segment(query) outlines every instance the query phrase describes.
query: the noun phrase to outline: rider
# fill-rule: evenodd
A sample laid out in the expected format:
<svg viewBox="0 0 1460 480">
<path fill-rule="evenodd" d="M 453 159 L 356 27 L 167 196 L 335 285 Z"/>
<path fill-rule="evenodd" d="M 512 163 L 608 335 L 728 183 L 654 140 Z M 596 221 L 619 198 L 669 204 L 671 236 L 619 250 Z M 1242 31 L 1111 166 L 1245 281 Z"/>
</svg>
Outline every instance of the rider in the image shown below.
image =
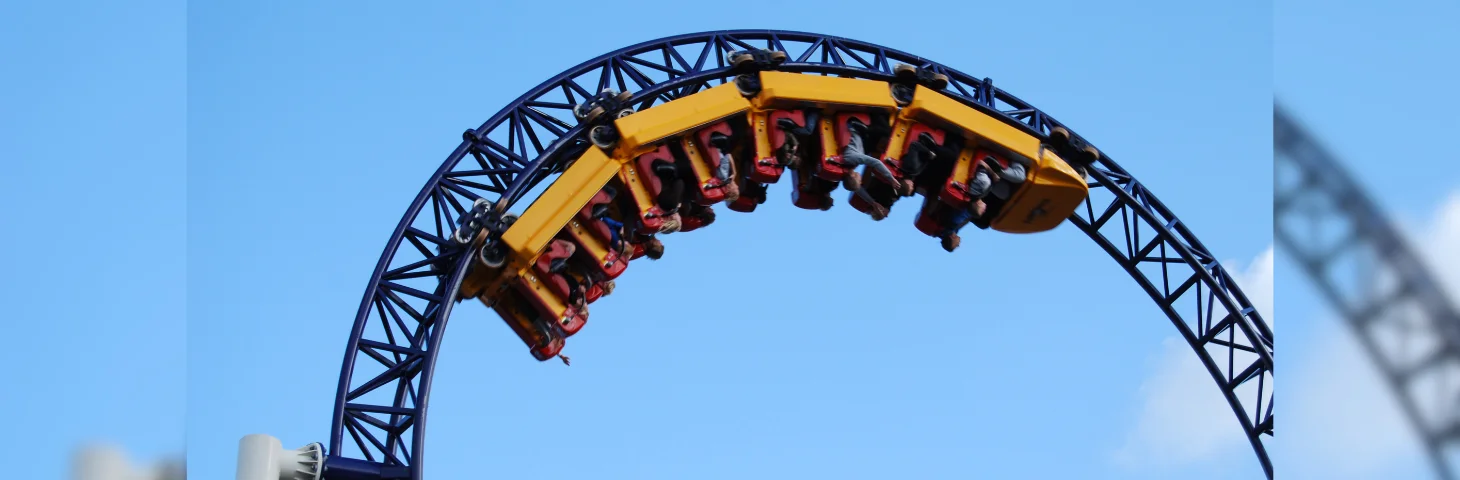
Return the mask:
<svg viewBox="0 0 1460 480">
<path fill-rule="evenodd" d="M 664 247 L 661 241 L 656 236 L 651 235 L 641 243 L 645 256 L 652 260 L 657 260 L 661 258 L 664 252 Z"/>
<path fill-rule="evenodd" d="M 865 147 L 890 132 L 890 127 L 874 118 L 869 126 L 856 117 L 850 117 L 847 122 L 849 137 L 848 144 L 843 147 L 842 156 L 843 161 L 855 165 L 864 165 L 873 173 L 879 175 L 890 184 L 898 186 L 899 182 L 884 162 L 865 153 Z M 888 214 L 887 209 L 873 199 L 866 191 L 861 181 L 857 179 L 856 195 L 862 197 L 871 207 L 873 220 L 883 220 Z"/>
<path fill-rule="evenodd" d="M 631 243 L 626 240 L 627 231 L 625 225 L 609 215 L 609 210 L 606 204 L 595 206 L 593 213 L 593 217 L 607 226 L 610 234 L 610 248 L 619 253 L 622 258 L 626 259 L 632 255 L 633 247 Z"/>
<path fill-rule="evenodd" d="M 568 303 L 573 307 L 586 315 L 586 294 L 589 286 L 580 282 L 574 273 L 582 273 L 574 266 L 570 266 L 570 260 L 577 249 L 575 243 L 559 238 L 551 241 L 550 248 L 565 251 L 565 256 L 550 260 L 548 273 L 561 277 L 568 285 Z"/>
<path fill-rule="evenodd" d="M 716 215 L 712 207 L 701 205 L 692 201 L 685 201 L 681 206 L 680 212 L 682 216 L 682 220 L 686 221 L 693 219 L 697 221 L 700 227 L 707 226 L 713 223 L 716 219 Z"/>
<path fill-rule="evenodd" d="M 736 170 L 731 152 L 732 147 L 729 136 L 717 131 L 710 134 L 709 143 L 719 151 L 719 164 L 714 173 L 716 178 L 724 190 L 724 202 L 735 202 L 739 197 L 739 187 L 736 178 Z"/>
<path fill-rule="evenodd" d="M 903 179 L 899 186 L 899 194 L 910 197 L 916 188 L 917 180 L 926 172 L 928 167 L 941 157 L 935 149 L 943 149 L 930 134 L 924 131 L 909 146 L 908 152 L 904 155 L 899 164 L 898 169 L 903 175 Z"/>
<path fill-rule="evenodd" d="M 810 138 L 819 121 L 820 115 L 819 109 L 804 109 L 804 125 L 798 125 L 790 118 L 779 118 L 775 126 L 785 132 L 785 141 L 775 154 L 779 166 L 795 169 L 800 168 L 800 149 L 801 141 Z"/>
<path fill-rule="evenodd" d="M 678 210 L 685 193 L 684 178 L 689 177 L 677 163 L 671 163 L 657 158 L 651 164 L 652 173 L 661 181 L 661 189 L 655 200 L 657 205 L 665 212 L 665 220 L 658 232 L 662 233 L 672 233 L 679 229 L 681 222 Z"/>
<path fill-rule="evenodd" d="M 982 198 L 991 194 L 1000 199 L 1007 200 L 1019 183 L 1025 182 L 1026 168 L 1020 162 L 1010 162 L 1009 168 L 1002 168 L 992 156 L 985 156 L 980 162 L 973 180 L 966 189 L 971 199 L 969 206 L 954 213 L 948 225 L 940 234 L 941 245 L 948 253 L 953 251 L 961 244 L 961 238 L 956 233 L 974 218 L 983 216 L 988 209 Z M 997 182 L 990 173 L 992 171 L 999 177 Z"/>
</svg>

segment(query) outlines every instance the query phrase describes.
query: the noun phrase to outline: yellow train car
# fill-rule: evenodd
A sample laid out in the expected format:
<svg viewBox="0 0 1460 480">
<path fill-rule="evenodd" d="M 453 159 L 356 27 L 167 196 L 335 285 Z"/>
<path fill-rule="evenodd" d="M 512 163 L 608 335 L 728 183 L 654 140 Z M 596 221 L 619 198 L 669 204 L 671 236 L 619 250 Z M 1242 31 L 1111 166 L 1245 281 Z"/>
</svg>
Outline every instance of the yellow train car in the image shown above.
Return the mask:
<svg viewBox="0 0 1460 480">
<path fill-rule="evenodd" d="M 1055 228 L 1073 213 L 1088 196 L 1088 187 L 1083 177 L 1061 158 L 1041 143 L 1040 139 L 1000 120 L 920 85 L 915 91 L 913 100 L 898 113 L 900 117 L 948 129 L 957 129 L 965 132 L 971 143 L 1007 155 L 1009 160 L 1021 162 L 1028 166 L 1026 177 L 1001 208 L 992 213 L 991 228 L 1005 233 L 1035 233 Z"/>
<path fill-rule="evenodd" d="M 589 277 L 610 280 L 622 273 L 634 250 L 612 242 L 620 231 L 610 230 L 593 209 L 611 209 L 625 223 L 636 222 L 647 231 L 657 230 L 667 215 L 659 206 L 660 181 L 653 169 L 660 161 L 670 163 L 703 206 L 723 201 L 729 191 L 719 173 L 726 154 L 734 158 L 738 185 L 774 183 L 784 171 L 775 152 L 790 148 L 787 131 L 776 124 L 787 119 L 802 142 L 796 150 L 804 160 L 798 167 L 793 202 L 800 208 L 825 210 L 831 207 L 829 194 L 855 165 L 841 161 L 842 148 L 851 140 L 847 124 L 852 119 L 892 130 L 878 145 L 864 145 L 864 151 L 896 169 L 912 143 L 924 133 L 942 148 L 959 152 L 943 185 L 919 185 L 926 198 L 916 224 L 920 232 L 935 236 L 943 232 L 944 218 L 972 202 L 965 189 L 984 163 L 1002 171 L 1015 163 L 1026 167 L 1023 182 L 1008 182 L 979 224 L 1005 233 L 1031 233 L 1052 230 L 1072 214 L 1089 195 L 1086 179 L 1036 136 L 927 87 L 917 85 L 909 101 L 901 105 L 886 82 L 804 74 L 767 71 L 758 73 L 761 89 L 750 97 L 731 82 L 612 120 L 618 139 L 587 150 L 548 187 L 501 236 L 508 252 L 505 266 L 471 271 L 462 287 L 462 296 L 479 298 L 501 316 L 540 361 L 557 355 L 567 338 L 585 325 L 588 311 L 567 300 L 577 296 Z M 550 262 L 571 260 L 572 286 Z M 765 201 L 745 187 L 737 204 Z M 854 197 L 851 205 L 865 212 L 867 198 Z M 612 184 L 616 197 L 604 192 Z"/>
<path fill-rule="evenodd" d="M 808 165 L 802 168 L 814 168 L 818 177 L 828 181 L 841 182 L 851 166 L 841 161 L 841 149 L 850 140 L 846 122 L 853 118 L 870 125 L 874 114 L 891 119 L 899 110 L 887 83 L 868 80 L 768 71 L 759 73 L 762 90 L 750 100 L 754 108 L 751 115 L 751 124 L 757 165 L 774 163 L 775 151 L 785 143 L 785 134 L 774 126 L 782 118 L 787 118 L 798 125 L 809 127 L 817 138 L 812 140 L 818 148 L 808 148 L 809 152 L 819 150 L 818 166 L 812 167 Z M 779 177 L 780 170 L 763 168 L 755 174 L 768 178 Z M 801 111 L 812 108 L 820 110 L 820 119 L 809 120 Z M 805 125 L 809 121 L 815 125 Z"/>
<path fill-rule="evenodd" d="M 548 360 L 558 355 L 565 346 L 565 338 L 551 329 L 538 312 L 529 305 L 527 301 L 514 291 L 509 290 L 491 300 L 483 299 L 483 303 L 492 308 L 529 348 L 534 358 L 540 361 Z"/>
<path fill-rule="evenodd" d="M 724 198 L 724 186 L 719 182 L 711 180 L 713 170 L 719 166 L 719 150 L 710 145 L 710 135 L 716 132 L 724 133 L 751 109 L 751 102 L 742 95 L 733 83 L 725 83 L 615 120 L 614 124 L 619 133 L 619 140 L 613 151 L 613 157 L 625 164 L 618 178 L 630 191 L 629 196 L 639 208 L 639 218 L 646 228 L 656 230 L 662 225 L 665 212 L 655 205 L 660 183 L 650 168 L 655 159 L 673 164 L 675 160 L 670 144 L 674 144 L 683 151 L 688 150 L 694 152 L 692 170 L 697 178 L 696 187 L 702 194 L 717 201 Z"/>
</svg>

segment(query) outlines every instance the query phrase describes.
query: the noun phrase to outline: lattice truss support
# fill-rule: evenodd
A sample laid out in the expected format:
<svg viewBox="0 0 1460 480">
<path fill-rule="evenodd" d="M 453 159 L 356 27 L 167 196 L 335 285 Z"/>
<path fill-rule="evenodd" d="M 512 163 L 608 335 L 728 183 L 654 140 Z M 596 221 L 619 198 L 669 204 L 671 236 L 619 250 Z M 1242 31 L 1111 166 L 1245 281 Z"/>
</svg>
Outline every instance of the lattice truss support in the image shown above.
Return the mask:
<svg viewBox="0 0 1460 480">
<path fill-rule="evenodd" d="M 1113 164 L 1092 170 L 1091 197 L 1070 221 L 1093 239 L 1138 282 L 1196 352 L 1237 415 L 1247 437 L 1259 454 L 1266 470 L 1271 468 L 1263 446 L 1264 437 L 1273 435 L 1273 403 L 1272 334 L 1269 327 L 1219 262 L 1168 210 L 1137 181 Z"/>
<path fill-rule="evenodd" d="M 1059 123 L 1026 103 L 982 80 L 909 54 L 853 40 L 807 33 L 756 30 L 691 34 L 652 41 L 616 51 L 576 66 L 527 92 L 479 127 L 465 132 L 463 140 L 417 196 L 394 232 L 370 281 L 356 317 L 343 365 L 328 452 L 326 479 L 422 478 L 425 414 L 436 353 L 469 259 L 448 240 L 455 222 L 478 197 L 505 203 L 519 212 L 568 162 L 590 146 L 570 110 L 605 87 L 635 93 L 630 102 L 640 111 L 725 82 L 735 75 L 725 64 L 726 52 L 755 48 L 785 51 L 791 57 L 779 70 L 889 81 L 898 62 L 945 74 L 951 79 L 944 93 L 1040 136 Z M 1262 438 L 1272 433 L 1272 345 L 1270 329 L 1210 253 L 1143 186 L 1107 157 L 1090 170 L 1095 183 L 1089 208 L 1072 219 L 1130 272 L 1191 344 L 1236 412 L 1269 478 L 1272 473 Z"/>
<path fill-rule="evenodd" d="M 1453 480 L 1454 448 L 1460 445 L 1460 359 L 1460 319 L 1449 300 L 1419 258 L 1373 202 L 1344 171 L 1339 161 L 1282 109 L 1274 107 L 1274 132 L 1276 173 L 1274 201 L 1275 235 L 1284 251 L 1312 281 L 1320 293 L 1352 329 L 1419 434 L 1441 478 Z"/>
</svg>

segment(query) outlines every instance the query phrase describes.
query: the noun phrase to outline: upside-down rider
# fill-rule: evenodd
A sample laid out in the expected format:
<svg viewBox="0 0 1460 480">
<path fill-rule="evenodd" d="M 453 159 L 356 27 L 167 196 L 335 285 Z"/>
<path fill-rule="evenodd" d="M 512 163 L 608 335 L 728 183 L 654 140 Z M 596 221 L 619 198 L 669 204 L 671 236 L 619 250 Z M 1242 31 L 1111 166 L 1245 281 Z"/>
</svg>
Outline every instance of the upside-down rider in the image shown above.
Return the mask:
<svg viewBox="0 0 1460 480">
<path fill-rule="evenodd" d="M 580 273 L 577 268 L 570 267 L 570 260 L 576 252 L 576 244 L 560 238 L 550 241 L 550 248 L 562 250 L 566 252 L 565 256 L 551 260 L 547 272 L 562 278 L 568 284 L 568 304 L 587 316 L 586 292 L 589 286 L 579 282 L 577 278 L 569 272 L 570 268 L 576 273 Z"/>
<path fill-rule="evenodd" d="M 661 259 L 664 250 L 662 244 L 652 233 L 646 234 L 640 231 L 641 224 L 631 227 L 611 217 L 606 205 L 602 205 L 594 209 L 594 217 L 609 227 L 611 238 L 611 243 L 625 261 L 632 257 L 639 248 L 643 249 L 646 256 L 653 260 Z"/>
<path fill-rule="evenodd" d="M 1026 168 L 1019 162 L 1010 162 L 1009 168 L 1004 168 L 991 156 L 984 156 L 976 167 L 975 177 L 965 189 L 971 200 L 968 206 L 955 212 L 948 225 L 940 234 L 941 245 L 946 251 L 951 252 L 958 248 L 961 242 L 958 232 L 974 218 L 981 217 L 987 212 L 987 207 L 983 200 L 988 194 L 1005 201 L 1026 178 Z"/>
<path fill-rule="evenodd" d="M 710 134 L 709 143 L 719 151 L 719 163 L 714 172 L 715 177 L 724 191 L 724 202 L 735 202 L 739 197 L 739 186 L 736 180 L 737 170 L 734 164 L 735 160 L 730 152 L 732 148 L 730 137 L 717 131 Z"/>
<path fill-rule="evenodd" d="M 917 184 L 930 165 L 940 158 L 946 158 L 942 155 L 939 155 L 938 150 L 944 150 L 929 133 L 923 132 L 909 145 L 909 149 L 899 163 L 898 169 L 902 176 L 902 182 L 897 185 L 898 194 L 905 196 L 912 196 Z"/>
<path fill-rule="evenodd" d="M 775 153 L 777 161 L 777 166 L 799 170 L 801 161 L 800 152 L 800 145 L 803 140 L 809 140 L 819 122 L 820 110 L 812 108 L 804 110 L 805 125 L 798 126 L 791 118 L 781 118 L 777 120 L 776 127 L 786 133 L 784 142 Z"/>
<path fill-rule="evenodd" d="M 687 221 L 694 218 L 698 223 L 699 227 L 707 226 L 713 223 L 716 219 L 716 215 L 712 207 L 703 205 L 693 201 L 687 200 L 681 204 L 680 212 L 682 221 Z"/>
<path fill-rule="evenodd" d="M 867 125 L 857 118 L 853 117 L 848 119 L 847 126 L 849 135 L 848 144 L 843 146 L 842 157 L 843 161 L 853 165 L 865 165 L 870 173 L 875 173 L 892 185 L 900 185 L 900 183 L 885 163 L 881 160 L 865 153 L 865 147 L 870 144 L 872 139 L 878 139 L 890 133 L 890 127 L 874 118 L 873 125 Z M 873 199 L 866 191 L 863 183 L 857 180 L 855 188 L 849 184 L 848 189 L 853 190 L 871 206 L 873 220 L 880 220 L 885 219 L 888 213 L 887 209 Z"/>
<path fill-rule="evenodd" d="M 681 223 L 679 208 L 685 193 L 684 178 L 690 177 L 678 164 L 656 159 L 651 164 L 652 173 L 661 181 L 661 190 L 655 200 L 656 204 L 664 211 L 665 219 L 658 233 L 672 233 L 679 230 Z"/>
<path fill-rule="evenodd" d="M 604 224 L 608 229 L 610 236 L 609 243 L 612 250 L 618 253 L 626 261 L 633 253 L 633 246 L 627 239 L 627 228 L 623 223 L 612 217 L 608 203 L 595 205 L 591 212 L 592 218 Z M 601 191 L 608 196 L 610 203 L 617 199 L 617 191 L 611 186 L 605 186 Z"/>
<path fill-rule="evenodd" d="M 612 217 L 608 204 L 596 205 L 591 214 L 609 227 L 611 237 L 618 239 L 620 253 L 624 261 L 628 261 L 641 252 L 652 260 L 658 260 L 663 255 L 664 247 L 654 235 L 659 232 L 646 229 L 642 219 L 636 217 L 619 219 Z M 616 190 L 610 186 L 605 186 L 604 191 L 610 196 L 610 202 L 618 205 L 617 212 L 635 212 L 638 208 L 631 196 L 618 196 Z"/>
</svg>

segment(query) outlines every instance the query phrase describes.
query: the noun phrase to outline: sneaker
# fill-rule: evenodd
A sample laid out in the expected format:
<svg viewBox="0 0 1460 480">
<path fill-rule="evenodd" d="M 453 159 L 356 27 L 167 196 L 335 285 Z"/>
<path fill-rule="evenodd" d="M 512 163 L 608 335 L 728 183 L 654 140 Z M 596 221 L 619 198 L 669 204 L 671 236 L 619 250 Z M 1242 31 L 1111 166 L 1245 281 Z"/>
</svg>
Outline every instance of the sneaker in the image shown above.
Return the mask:
<svg viewBox="0 0 1460 480">
<path fill-rule="evenodd" d="M 790 131 L 796 130 L 799 126 L 792 119 L 783 117 L 777 120 L 776 125 L 779 128 L 783 130 Z"/>
</svg>

